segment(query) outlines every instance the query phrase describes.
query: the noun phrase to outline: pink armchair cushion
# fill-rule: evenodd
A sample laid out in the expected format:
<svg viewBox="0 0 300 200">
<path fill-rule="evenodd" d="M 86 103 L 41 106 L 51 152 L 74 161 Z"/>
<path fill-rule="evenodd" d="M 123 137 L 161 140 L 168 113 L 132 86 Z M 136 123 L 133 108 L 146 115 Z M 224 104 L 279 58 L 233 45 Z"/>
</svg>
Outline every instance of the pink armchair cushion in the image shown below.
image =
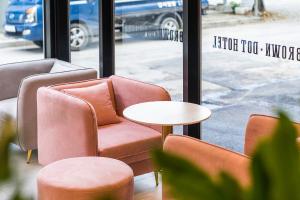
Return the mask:
<svg viewBox="0 0 300 200">
<path fill-rule="evenodd" d="M 98 126 L 101 126 L 120 122 L 112 103 L 111 96 L 108 85 L 105 81 L 104 83 L 98 84 L 92 86 L 80 88 L 66 89 L 63 90 L 64 92 L 80 98 L 84 100 L 85 100 L 92 105 L 96 113 Z"/>
<path fill-rule="evenodd" d="M 131 163 L 148 159 L 151 157 L 149 153 L 152 149 L 157 148 L 162 146 L 161 133 L 151 128 L 137 124 L 135 123 L 120 117 L 122 123 L 108 125 L 99 127 L 98 132 L 98 148 L 100 156 L 109 157 L 121 160 L 127 163 Z"/>
<path fill-rule="evenodd" d="M 109 91 L 114 108 L 116 109 L 116 104 L 115 99 L 114 88 L 113 90 L 112 80 L 109 78 L 103 78 L 101 79 L 97 79 L 81 81 L 70 83 L 58 84 L 51 87 L 55 89 L 55 90 L 62 91 L 66 89 L 72 89 L 88 87 L 96 85 L 101 83 L 105 83 L 106 82 L 108 86 L 109 90 Z"/>
</svg>

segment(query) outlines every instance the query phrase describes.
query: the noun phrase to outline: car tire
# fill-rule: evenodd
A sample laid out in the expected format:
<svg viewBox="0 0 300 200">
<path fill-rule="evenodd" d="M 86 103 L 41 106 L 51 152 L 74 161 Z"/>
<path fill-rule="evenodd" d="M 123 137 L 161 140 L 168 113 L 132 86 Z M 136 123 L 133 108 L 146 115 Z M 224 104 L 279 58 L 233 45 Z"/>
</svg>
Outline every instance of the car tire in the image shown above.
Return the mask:
<svg viewBox="0 0 300 200">
<path fill-rule="evenodd" d="M 43 41 L 33 41 L 34 44 L 41 48 L 43 48 Z"/>
<path fill-rule="evenodd" d="M 70 47 L 72 51 L 79 51 L 85 48 L 89 43 L 89 32 L 85 25 L 78 23 L 72 23 L 70 26 Z"/>
<path fill-rule="evenodd" d="M 177 21 L 176 17 L 167 17 L 163 18 L 160 24 L 160 28 L 162 29 L 175 30 L 179 30 L 180 28 L 180 26 L 178 20 Z"/>
</svg>

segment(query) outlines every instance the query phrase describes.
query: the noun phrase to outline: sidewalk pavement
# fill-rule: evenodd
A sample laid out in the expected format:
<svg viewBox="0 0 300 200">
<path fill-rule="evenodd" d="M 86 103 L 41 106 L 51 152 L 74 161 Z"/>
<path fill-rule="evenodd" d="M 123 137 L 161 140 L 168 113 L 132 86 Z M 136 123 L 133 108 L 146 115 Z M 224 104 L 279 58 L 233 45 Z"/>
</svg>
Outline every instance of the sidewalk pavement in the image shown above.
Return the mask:
<svg viewBox="0 0 300 200">
<path fill-rule="evenodd" d="M 207 15 L 203 15 L 202 22 L 202 26 L 204 29 L 209 28 L 217 27 L 232 26 L 242 24 L 253 23 L 262 21 L 260 17 L 242 15 L 238 15 L 222 13 L 215 11 L 210 11 L 212 10 L 208 11 Z M 0 34 L 0 48 L 10 47 L 23 46 L 32 45 L 32 42 L 23 39 L 5 36 L 1 31 Z"/>
<path fill-rule="evenodd" d="M 213 11 L 211 10 L 207 12 L 207 15 L 204 15 L 202 18 L 202 28 L 206 29 L 209 28 L 222 27 L 229 26 L 233 26 L 243 24 L 255 23 L 263 21 L 262 20 L 262 18 L 258 16 L 244 15 L 238 15 L 227 13 L 221 13 L 217 11 Z"/>
<path fill-rule="evenodd" d="M 10 37 L 6 36 L 1 32 L 0 33 L 0 48 L 11 47 L 23 46 L 32 45 L 32 42 L 19 38 Z"/>
</svg>

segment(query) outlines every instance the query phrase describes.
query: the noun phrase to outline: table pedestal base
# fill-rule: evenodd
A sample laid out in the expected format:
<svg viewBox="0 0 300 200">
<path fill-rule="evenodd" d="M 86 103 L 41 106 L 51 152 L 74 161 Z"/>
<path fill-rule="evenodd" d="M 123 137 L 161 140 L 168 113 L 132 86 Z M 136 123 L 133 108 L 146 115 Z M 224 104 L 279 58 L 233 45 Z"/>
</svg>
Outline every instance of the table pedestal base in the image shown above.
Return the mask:
<svg viewBox="0 0 300 200">
<path fill-rule="evenodd" d="M 164 144 L 165 139 L 169 134 L 173 132 L 173 127 L 171 126 L 163 126 L 162 129 L 162 140 Z"/>
</svg>

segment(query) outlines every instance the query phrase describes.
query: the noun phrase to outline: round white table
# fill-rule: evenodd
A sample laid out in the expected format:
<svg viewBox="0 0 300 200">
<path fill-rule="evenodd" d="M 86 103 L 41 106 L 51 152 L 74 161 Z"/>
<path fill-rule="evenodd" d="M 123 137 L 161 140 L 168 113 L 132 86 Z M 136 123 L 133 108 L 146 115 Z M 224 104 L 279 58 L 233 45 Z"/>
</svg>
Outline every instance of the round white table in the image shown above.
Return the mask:
<svg viewBox="0 0 300 200">
<path fill-rule="evenodd" d="M 207 108 L 203 106 L 196 104 L 184 102 L 166 101 L 154 101 L 152 102 L 148 102 L 136 104 L 128 107 L 123 111 L 123 114 L 126 119 L 139 123 L 150 125 L 161 125 L 163 128 L 162 132 L 162 136 L 163 142 L 167 135 L 172 132 L 172 126 L 177 125 L 189 125 L 198 123 L 207 119 L 211 116 L 211 111 Z"/>
</svg>

